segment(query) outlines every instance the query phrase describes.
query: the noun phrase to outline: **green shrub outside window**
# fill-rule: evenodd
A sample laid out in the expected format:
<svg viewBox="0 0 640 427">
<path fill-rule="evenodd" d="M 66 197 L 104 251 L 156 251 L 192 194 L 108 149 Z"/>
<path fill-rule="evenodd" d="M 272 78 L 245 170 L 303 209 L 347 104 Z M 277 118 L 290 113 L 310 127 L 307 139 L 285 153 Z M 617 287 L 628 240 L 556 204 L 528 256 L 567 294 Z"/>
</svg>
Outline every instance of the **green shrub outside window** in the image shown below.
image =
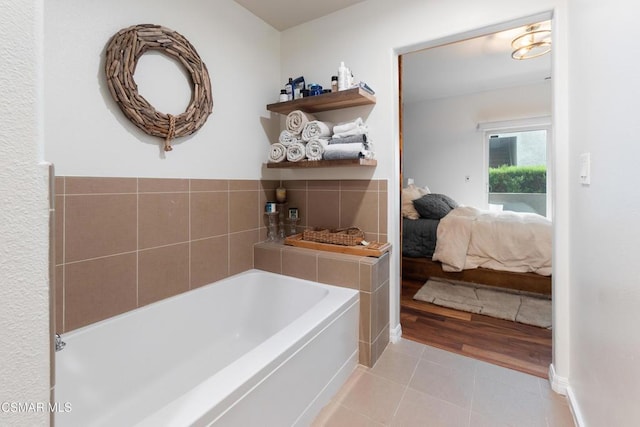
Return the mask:
<svg viewBox="0 0 640 427">
<path fill-rule="evenodd" d="M 504 166 L 489 169 L 489 193 L 546 193 L 546 166 Z"/>
</svg>

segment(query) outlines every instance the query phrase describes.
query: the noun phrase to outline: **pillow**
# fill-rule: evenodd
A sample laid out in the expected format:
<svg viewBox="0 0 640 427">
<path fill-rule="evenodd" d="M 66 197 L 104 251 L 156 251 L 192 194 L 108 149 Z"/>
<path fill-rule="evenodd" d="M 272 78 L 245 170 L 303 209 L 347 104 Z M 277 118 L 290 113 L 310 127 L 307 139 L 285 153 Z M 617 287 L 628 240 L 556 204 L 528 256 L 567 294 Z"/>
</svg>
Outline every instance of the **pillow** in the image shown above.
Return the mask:
<svg viewBox="0 0 640 427">
<path fill-rule="evenodd" d="M 424 218 L 437 220 L 441 219 L 453 209 L 458 206 L 457 202 L 445 195 L 441 194 L 427 194 L 413 201 L 413 204 L 420 217 Z"/>
<path fill-rule="evenodd" d="M 425 195 L 430 193 L 427 188 L 421 188 L 417 187 L 413 184 L 410 184 L 402 190 L 402 213 L 403 217 L 411 219 L 418 219 L 420 216 L 413 205 L 413 201 Z"/>
</svg>

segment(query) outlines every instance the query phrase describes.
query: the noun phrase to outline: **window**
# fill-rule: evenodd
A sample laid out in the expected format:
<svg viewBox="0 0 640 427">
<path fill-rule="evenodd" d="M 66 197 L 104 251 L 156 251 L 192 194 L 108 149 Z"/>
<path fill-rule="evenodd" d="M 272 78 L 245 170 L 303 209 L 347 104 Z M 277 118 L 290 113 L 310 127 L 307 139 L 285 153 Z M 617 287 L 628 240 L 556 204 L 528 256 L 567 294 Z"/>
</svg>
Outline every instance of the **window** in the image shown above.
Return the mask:
<svg viewBox="0 0 640 427">
<path fill-rule="evenodd" d="M 498 127 L 485 131 L 486 154 L 486 175 L 487 201 L 490 209 L 537 213 L 546 217 L 550 211 L 549 200 L 549 183 L 547 171 L 548 158 L 547 153 L 548 141 L 550 137 L 550 127 L 546 124 L 531 123 L 526 125 L 515 126 L 504 123 L 502 128 Z"/>
</svg>

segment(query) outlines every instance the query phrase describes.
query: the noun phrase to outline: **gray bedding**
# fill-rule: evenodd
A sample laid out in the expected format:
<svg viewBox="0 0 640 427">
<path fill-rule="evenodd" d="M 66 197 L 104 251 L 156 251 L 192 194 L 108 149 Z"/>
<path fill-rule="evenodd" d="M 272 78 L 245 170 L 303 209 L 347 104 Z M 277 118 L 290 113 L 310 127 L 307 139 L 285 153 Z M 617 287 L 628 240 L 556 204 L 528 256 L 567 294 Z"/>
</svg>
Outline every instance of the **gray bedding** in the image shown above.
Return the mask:
<svg viewBox="0 0 640 427">
<path fill-rule="evenodd" d="M 431 258 L 435 250 L 439 220 L 433 219 L 420 218 L 415 220 L 403 218 L 402 256 L 411 257 L 426 257 Z"/>
</svg>

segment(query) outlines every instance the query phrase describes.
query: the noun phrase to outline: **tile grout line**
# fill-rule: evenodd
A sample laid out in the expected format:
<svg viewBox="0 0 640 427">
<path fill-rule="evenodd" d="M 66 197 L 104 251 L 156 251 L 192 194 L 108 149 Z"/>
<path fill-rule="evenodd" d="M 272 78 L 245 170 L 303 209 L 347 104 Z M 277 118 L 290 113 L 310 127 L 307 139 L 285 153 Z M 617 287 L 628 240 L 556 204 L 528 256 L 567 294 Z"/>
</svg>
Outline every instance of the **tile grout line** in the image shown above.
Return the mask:
<svg viewBox="0 0 640 427">
<path fill-rule="evenodd" d="M 136 258 L 136 307 L 140 307 L 139 296 L 139 248 L 140 244 L 139 237 L 139 199 L 140 195 L 139 190 L 139 178 L 136 178 L 136 252 L 135 250 Z"/>
<path fill-rule="evenodd" d="M 227 223 L 226 227 L 227 239 L 227 276 L 231 275 L 231 234 L 230 221 L 231 215 L 230 208 L 231 210 L 230 203 L 230 184 L 231 183 L 227 182 L 226 195 L 227 201 L 226 205 Z M 252 267 L 254 263 L 253 258 L 253 252 L 252 255 Z"/>
<path fill-rule="evenodd" d="M 409 379 L 404 387 L 404 389 L 402 395 L 394 412 L 392 418 L 392 422 L 396 417 L 399 409 L 406 395 L 409 388 L 409 385 L 414 377 L 421 359 L 421 357 L 424 352 L 424 347 L 423 347 L 421 352 L 417 359 L 418 359 L 416 364 Z"/>
<path fill-rule="evenodd" d="M 192 268 L 191 247 L 192 236 L 191 221 L 191 178 L 188 181 L 188 190 L 189 188 L 188 195 L 188 239 L 189 243 L 188 248 L 188 289 L 192 291 L 192 285 L 191 272 Z"/>
<path fill-rule="evenodd" d="M 64 212 L 62 220 L 62 246 L 63 244 L 62 253 L 62 314 L 62 331 L 59 332 L 64 333 L 66 326 L 66 216 L 67 212 L 66 205 L 66 178 L 62 177 L 63 191 L 63 210 Z"/>
</svg>

